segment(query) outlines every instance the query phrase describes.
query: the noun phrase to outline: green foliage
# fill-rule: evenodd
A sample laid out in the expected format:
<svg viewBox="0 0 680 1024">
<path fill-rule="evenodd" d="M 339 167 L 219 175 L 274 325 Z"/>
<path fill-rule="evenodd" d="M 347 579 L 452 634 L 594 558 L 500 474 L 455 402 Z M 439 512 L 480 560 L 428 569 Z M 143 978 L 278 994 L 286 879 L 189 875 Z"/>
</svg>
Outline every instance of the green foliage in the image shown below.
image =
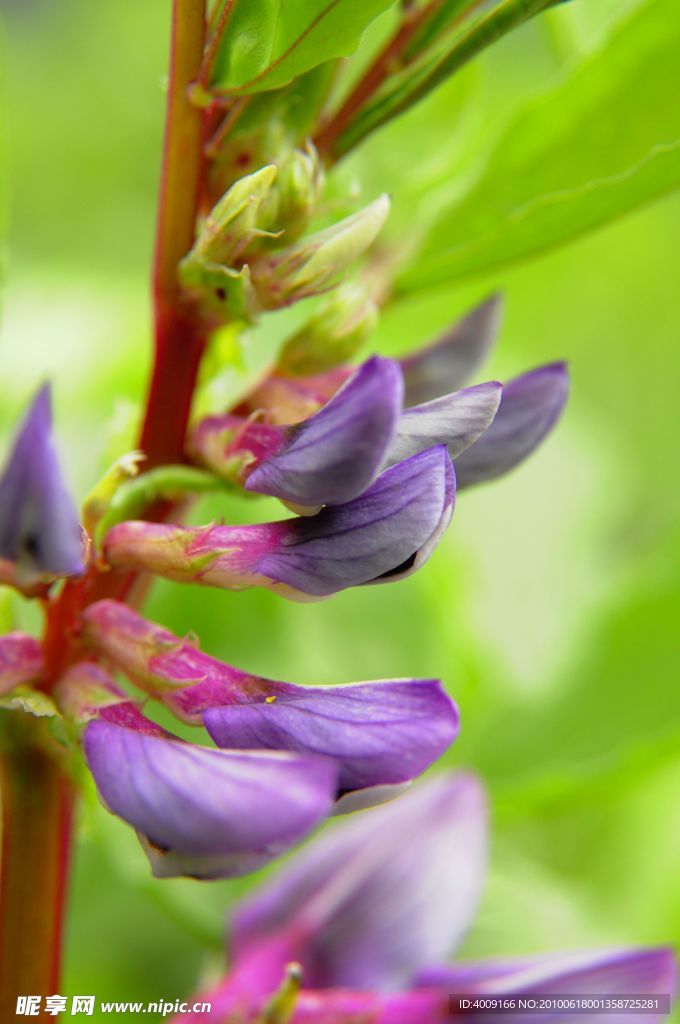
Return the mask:
<svg viewBox="0 0 680 1024">
<path fill-rule="evenodd" d="M 677 186 L 680 181 L 680 105 L 677 101 L 677 71 L 675 59 L 680 43 L 680 22 L 673 0 L 657 0 L 637 10 L 600 51 L 568 70 L 562 82 L 537 100 L 531 100 L 506 127 L 485 158 L 480 172 L 462 197 L 448 200 L 444 193 L 437 204 L 436 217 L 414 261 L 402 275 L 401 284 L 405 289 L 429 286 L 532 256 L 550 246 L 565 242 Z"/>
<path fill-rule="evenodd" d="M 355 146 L 369 134 L 421 101 L 474 58 L 499 39 L 551 5 L 553 0 L 503 0 L 447 42 L 445 37 L 442 43 L 436 36 L 432 42 L 433 54 L 426 52 L 425 59 L 411 68 L 407 66 L 402 74 L 390 76 L 383 91 L 359 113 L 339 139 L 334 151 L 340 155 Z M 438 13 L 443 17 L 445 9 Z"/>
<path fill-rule="evenodd" d="M 251 93 L 280 87 L 324 62 L 336 57 L 345 56 L 356 50 L 365 28 L 378 16 L 394 4 L 396 0 L 286 0 L 285 5 L 278 0 L 236 0 L 216 65 L 213 83 L 217 87 L 237 93 Z"/>
</svg>

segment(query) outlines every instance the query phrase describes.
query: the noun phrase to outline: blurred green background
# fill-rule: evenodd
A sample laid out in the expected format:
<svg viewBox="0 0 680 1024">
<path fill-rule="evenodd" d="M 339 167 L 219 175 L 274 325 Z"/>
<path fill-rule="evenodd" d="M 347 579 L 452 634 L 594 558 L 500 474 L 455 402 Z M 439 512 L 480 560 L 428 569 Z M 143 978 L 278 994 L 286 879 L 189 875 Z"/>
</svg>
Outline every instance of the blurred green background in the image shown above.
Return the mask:
<svg viewBox="0 0 680 1024">
<path fill-rule="evenodd" d="M 677 300 L 678 201 L 666 198 L 563 248 L 449 285 L 406 293 L 384 314 L 374 347 L 391 354 L 424 342 L 490 291 L 501 287 L 507 299 L 500 344 L 486 375 L 501 378 L 559 357 L 570 360 L 574 388 L 566 415 L 550 442 L 514 475 L 461 497 L 447 541 L 420 574 L 397 586 L 354 590 L 317 605 L 293 605 L 260 591 L 231 594 L 170 585 L 155 586 L 148 613 L 178 632 L 197 631 L 206 650 L 251 671 L 299 682 L 335 682 L 403 675 L 441 675 L 460 705 L 465 727 L 447 762 L 481 772 L 489 788 L 494 819 L 491 866 L 484 906 L 462 953 L 472 956 L 630 943 L 680 942 L 680 519 L 680 475 L 677 469 L 680 311 Z M 39 381 L 49 376 L 55 384 L 58 429 L 71 481 L 82 497 L 108 458 L 128 442 L 144 391 L 150 353 L 147 284 L 161 133 L 169 0 L 74 1 L 4 0 L 3 161 L 6 167 L 8 243 L 0 354 L 0 424 L 4 437 Z M 220 969 L 222 926 L 229 904 L 251 881 L 205 885 L 188 881 L 154 882 L 130 830 L 105 812 L 90 792 L 83 810 L 74 876 L 65 991 L 119 999 L 175 999 Z M 582 0 L 524 29 L 399 123 L 378 135 L 340 174 L 342 186 L 392 192 L 397 234 L 416 222 L 413 203 L 429 180 L 458 180 L 526 97 L 549 87 L 585 52 L 604 43 L 632 3 Z M 231 386 L 239 387 L 283 335 L 287 318 L 273 317 L 255 337 Z M 202 506 L 194 516 L 276 516 L 275 504 Z M 20 620 L 31 623 L 32 610 L 20 608 Z M 625 110 L 610 113 L 626 128 Z"/>
</svg>

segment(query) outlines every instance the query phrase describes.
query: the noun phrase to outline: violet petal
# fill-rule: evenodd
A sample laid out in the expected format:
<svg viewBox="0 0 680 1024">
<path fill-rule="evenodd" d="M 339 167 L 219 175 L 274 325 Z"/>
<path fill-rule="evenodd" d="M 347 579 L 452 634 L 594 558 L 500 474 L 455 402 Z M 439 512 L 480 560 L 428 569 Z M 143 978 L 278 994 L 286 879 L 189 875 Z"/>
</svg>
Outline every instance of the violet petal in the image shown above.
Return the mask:
<svg viewBox="0 0 680 1024">
<path fill-rule="evenodd" d="M 388 805 L 343 820 L 322 833 L 272 879 L 242 902 L 234 917 L 236 963 L 265 937 L 284 929 L 307 930 L 307 948 L 300 951 L 306 985 L 313 987 L 345 987 L 390 990 L 406 986 L 417 971 L 447 953 L 460 941 L 476 909 L 484 876 L 486 853 L 486 823 L 485 800 L 479 783 L 471 776 L 438 775 Z"/>
<path fill-rule="evenodd" d="M 204 726 L 219 747 L 246 749 L 267 748 L 323 755 L 333 759 L 339 767 L 338 789 L 343 792 L 388 784 L 403 783 L 419 775 L 449 747 L 457 735 L 458 719 L 456 708 L 437 680 L 414 679 L 361 683 L 322 687 L 305 687 L 282 683 L 271 683 L 269 696 L 249 701 L 247 688 L 239 704 L 206 709 L 203 713 Z"/>
<path fill-rule="evenodd" d="M 162 875 L 187 874 L 196 877 L 227 877 L 247 873 L 269 862 L 309 832 L 327 812 L 336 788 L 335 772 L 331 761 L 283 753 L 218 751 L 185 743 L 169 736 L 152 735 L 101 720 L 89 722 L 84 733 L 85 754 L 101 797 L 108 808 L 137 829 L 144 836 L 155 873 Z"/>
<path fill-rule="evenodd" d="M 559 362 L 536 369 L 514 379 L 504 386 L 500 405 L 494 421 L 486 432 L 456 459 L 456 474 L 459 488 L 481 483 L 504 474 L 521 462 L 542 442 L 558 420 L 567 398 L 569 382 L 566 364 Z"/>
<path fill-rule="evenodd" d="M 270 495 L 297 506 L 313 506 L 345 503 L 359 496 L 377 477 L 395 433 L 402 406 L 403 388 L 401 374 L 396 362 L 375 357 L 366 362 L 318 413 L 287 430 L 287 442 L 280 451 L 265 459 L 250 473 L 245 484 L 247 490 Z"/>
<path fill-rule="evenodd" d="M 435 341 L 429 345 L 400 360 L 404 377 L 406 406 L 419 405 L 460 388 L 470 380 L 486 359 L 495 340 L 500 320 L 502 301 L 500 295 L 493 295 Z"/>
<path fill-rule="evenodd" d="M 455 458 L 482 435 L 492 424 L 501 400 L 502 387 L 500 383 L 493 381 L 457 391 L 451 394 L 405 410 L 399 420 L 396 436 L 390 448 L 387 464 L 392 465 L 435 445 L 446 444 L 451 458 Z"/>
<path fill-rule="evenodd" d="M 411 574 L 427 560 L 450 521 L 455 498 L 455 481 L 452 464 L 444 446 L 429 449 L 385 471 L 361 497 L 345 505 L 325 507 L 316 517 L 291 521 L 287 535 L 279 550 L 260 558 L 257 568 L 259 572 L 297 592 L 322 597 L 351 586 L 367 583 L 391 582 Z"/>
<path fill-rule="evenodd" d="M 82 533 L 73 502 L 65 486 L 51 435 L 52 428 L 51 395 L 49 385 L 45 385 L 38 393 L 20 427 L 0 482 L 0 557 L 16 563 L 26 576 L 68 576 L 82 573 Z"/>
</svg>

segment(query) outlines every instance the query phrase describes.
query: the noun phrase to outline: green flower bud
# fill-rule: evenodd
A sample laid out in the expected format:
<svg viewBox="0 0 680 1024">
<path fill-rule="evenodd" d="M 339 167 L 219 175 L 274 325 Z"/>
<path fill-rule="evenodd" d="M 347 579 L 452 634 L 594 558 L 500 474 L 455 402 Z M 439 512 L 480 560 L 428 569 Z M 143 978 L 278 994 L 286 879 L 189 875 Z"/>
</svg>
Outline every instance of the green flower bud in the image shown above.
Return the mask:
<svg viewBox="0 0 680 1024">
<path fill-rule="evenodd" d="M 384 224 L 389 211 L 389 198 L 383 195 L 359 212 L 326 229 L 306 237 L 266 259 L 260 260 L 251 266 L 252 283 L 261 305 L 267 309 L 281 308 L 303 298 L 324 292 L 336 282 L 340 274 L 368 249 Z"/>
<path fill-rule="evenodd" d="M 251 285 L 249 267 L 245 264 L 239 271 L 210 261 L 193 260 L 190 255 L 179 264 L 179 278 L 184 289 L 200 303 L 205 313 L 212 317 L 217 323 L 234 318 L 253 323 L 260 311 L 259 302 Z"/>
<path fill-rule="evenodd" d="M 292 376 L 306 376 L 325 372 L 351 359 L 366 340 L 376 325 L 378 314 L 377 307 L 364 286 L 356 282 L 348 281 L 333 289 L 318 307 L 313 317 L 285 343 L 280 353 L 277 365 L 277 372 Z"/>
<path fill-rule="evenodd" d="M 277 168 L 273 165 L 268 165 L 255 172 L 240 179 L 226 192 L 210 212 L 190 253 L 183 262 L 214 263 L 234 267 L 241 259 L 251 243 L 263 230 L 261 208 L 271 189 L 277 174 Z"/>
<path fill-rule="evenodd" d="M 310 141 L 305 150 L 295 149 L 278 164 L 278 172 L 275 184 L 267 196 L 263 213 L 269 228 L 283 233 L 286 243 L 294 241 L 302 234 L 314 213 L 324 184 L 323 170 L 316 151 Z"/>
</svg>

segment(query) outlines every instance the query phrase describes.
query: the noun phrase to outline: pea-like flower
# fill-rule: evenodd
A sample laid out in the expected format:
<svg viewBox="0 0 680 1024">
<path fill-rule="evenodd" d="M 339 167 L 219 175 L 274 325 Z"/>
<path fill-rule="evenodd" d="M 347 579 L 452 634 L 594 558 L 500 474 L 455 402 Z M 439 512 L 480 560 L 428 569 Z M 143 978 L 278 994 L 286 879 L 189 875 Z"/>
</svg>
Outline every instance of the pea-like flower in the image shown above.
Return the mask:
<svg viewBox="0 0 680 1024">
<path fill-rule="evenodd" d="M 677 985 L 677 964 L 671 948 L 625 949 L 493 959 L 442 966 L 443 959 L 456 948 L 474 917 L 484 883 L 487 837 L 485 798 L 481 785 L 473 776 L 441 774 L 393 803 L 329 827 L 281 870 L 239 905 L 232 916 L 231 969 L 225 980 L 201 997 L 213 1007 L 200 1018 L 206 1022 L 230 1019 L 251 1023 L 281 1000 L 276 993 L 293 961 L 298 985 L 290 987 L 286 1017 L 267 1016 L 296 1024 L 360 1024 L 444 1024 L 451 1019 L 450 995 L 460 998 L 592 994 L 673 996 Z M 544 1024 L 565 1017 L 532 1011 L 511 1014 L 518 1024 Z M 480 1018 L 498 1024 L 507 1016 L 486 1011 Z M 641 1021 L 651 1024 L 657 1017 L 653 1011 L 640 1014 Z M 190 1017 L 179 1016 L 173 1024 L 188 1024 Z M 590 1019 L 605 1022 L 611 1017 L 591 1014 Z"/>
<path fill-rule="evenodd" d="M 182 741 L 142 714 L 137 704 L 120 690 L 101 667 L 84 661 L 73 666 L 60 681 L 55 693 L 64 713 L 80 724 L 85 757 L 101 798 L 108 809 L 136 828 L 155 875 L 162 877 L 181 875 L 207 879 L 237 876 L 257 869 L 295 844 L 317 824 L 328 811 L 337 787 L 335 766 L 330 759 L 285 752 L 242 750 L 216 750 Z"/>
<path fill-rule="evenodd" d="M 429 557 L 450 522 L 455 502 L 455 479 L 451 461 L 445 447 L 437 445 L 382 472 L 376 481 L 355 500 L 339 505 L 327 505 L 315 516 L 235 527 L 227 526 L 183 527 L 135 521 L 123 522 L 112 528 L 105 537 L 104 554 L 111 566 L 121 569 L 145 569 L 169 579 L 233 589 L 261 585 L 295 599 L 321 598 L 354 585 L 396 581 L 416 571 Z"/>
<path fill-rule="evenodd" d="M 419 406 L 403 410 L 403 377 L 397 361 L 373 357 L 364 363 L 318 412 L 299 423 L 286 426 L 264 423 L 256 419 L 242 419 L 230 415 L 205 419 L 198 427 L 191 442 L 196 455 L 213 470 L 244 485 L 246 490 L 274 496 L 297 510 L 316 512 L 324 504 L 344 504 L 360 496 L 384 469 L 437 445 L 445 445 L 454 459 L 490 427 L 500 403 L 501 384 L 489 382 L 455 392 Z"/>
<path fill-rule="evenodd" d="M 246 489 L 275 496 L 292 505 L 311 507 L 344 503 L 360 495 L 372 484 L 386 461 L 397 427 L 402 407 L 403 384 L 400 369 L 394 361 L 375 357 L 367 362 L 319 412 L 302 423 L 281 427 L 230 417 L 214 417 L 202 422 L 193 439 L 194 449 L 205 452 L 205 461 L 220 472 L 223 468 L 244 480 Z"/>
<path fill-rule="evenodd" d="M 501 385 L 493 381 L 473 387 L 465 387 L 491 350 L 497 332 L 500 315 L 500 298 L 494 295 L 432 343 L 397 360 L 403 379 L 404 408 L 398 422 L 399 445 L 394 444 L 390 463 L 438 442 L 446 444 L 455 463 L 458 489 L 484 482 L 510 471 L 530 455 L 548 435 L 561 415 L 568 393 L 568 372 L 564 362 L 556 362 L 527 372 Z M 269 375 L 236 410 L 242 418 L 258 410 L 275 437 L 293 430 L 288 424 L 300 421 L 310 423 L 348 387 L 355 369 L 347 366 L 336 366 L 325 372 L 308 376 L 278 371 Z M 226 455 L 215 446 L 216 419 L 196 435 L 195 454 L 217 471 L 222 473 Z M 263 469 L 255 468 L 253 482 L 245 486 L 257 491 L 257 478 L 266 478 L 268 457 L 275 463 L 278 453 L 267 454 L 266 445 L 259 454 Z"/>
<path fill-rule="evenodd" d="M 49 385 L 45 385 L 37 394 L 16 436 L 0 481 L 0 558 L 13 565 L 19 584 L 79 574 L 83 572 L 82 549 L 82 532 L 74 506 L 63 479 L 52 437 L 51 395 Z M 3 574 L 9 583 L 11 576 L 9 571 Z"/>
<path fill-rule="evenodd" d="M 394 787 L 410 781 L 433 763 L 451 744 L 458 733 L 458 716 L 456 707 L 436 679 L 405 679 L 323 686 L 303 686 L 261 678 L 234 668 L 202 652 L 188 640 L 182 640 L 116 601 L 100 601 L 88 608 L 84 616 L 85 635 L 89 643 L 136 684 L 186 722 L 204 726 L 220 748 L 285 750 L 329 758 L 337 769 L 337 811 L 377 802 L 394 793 Z"/>
</svg>

